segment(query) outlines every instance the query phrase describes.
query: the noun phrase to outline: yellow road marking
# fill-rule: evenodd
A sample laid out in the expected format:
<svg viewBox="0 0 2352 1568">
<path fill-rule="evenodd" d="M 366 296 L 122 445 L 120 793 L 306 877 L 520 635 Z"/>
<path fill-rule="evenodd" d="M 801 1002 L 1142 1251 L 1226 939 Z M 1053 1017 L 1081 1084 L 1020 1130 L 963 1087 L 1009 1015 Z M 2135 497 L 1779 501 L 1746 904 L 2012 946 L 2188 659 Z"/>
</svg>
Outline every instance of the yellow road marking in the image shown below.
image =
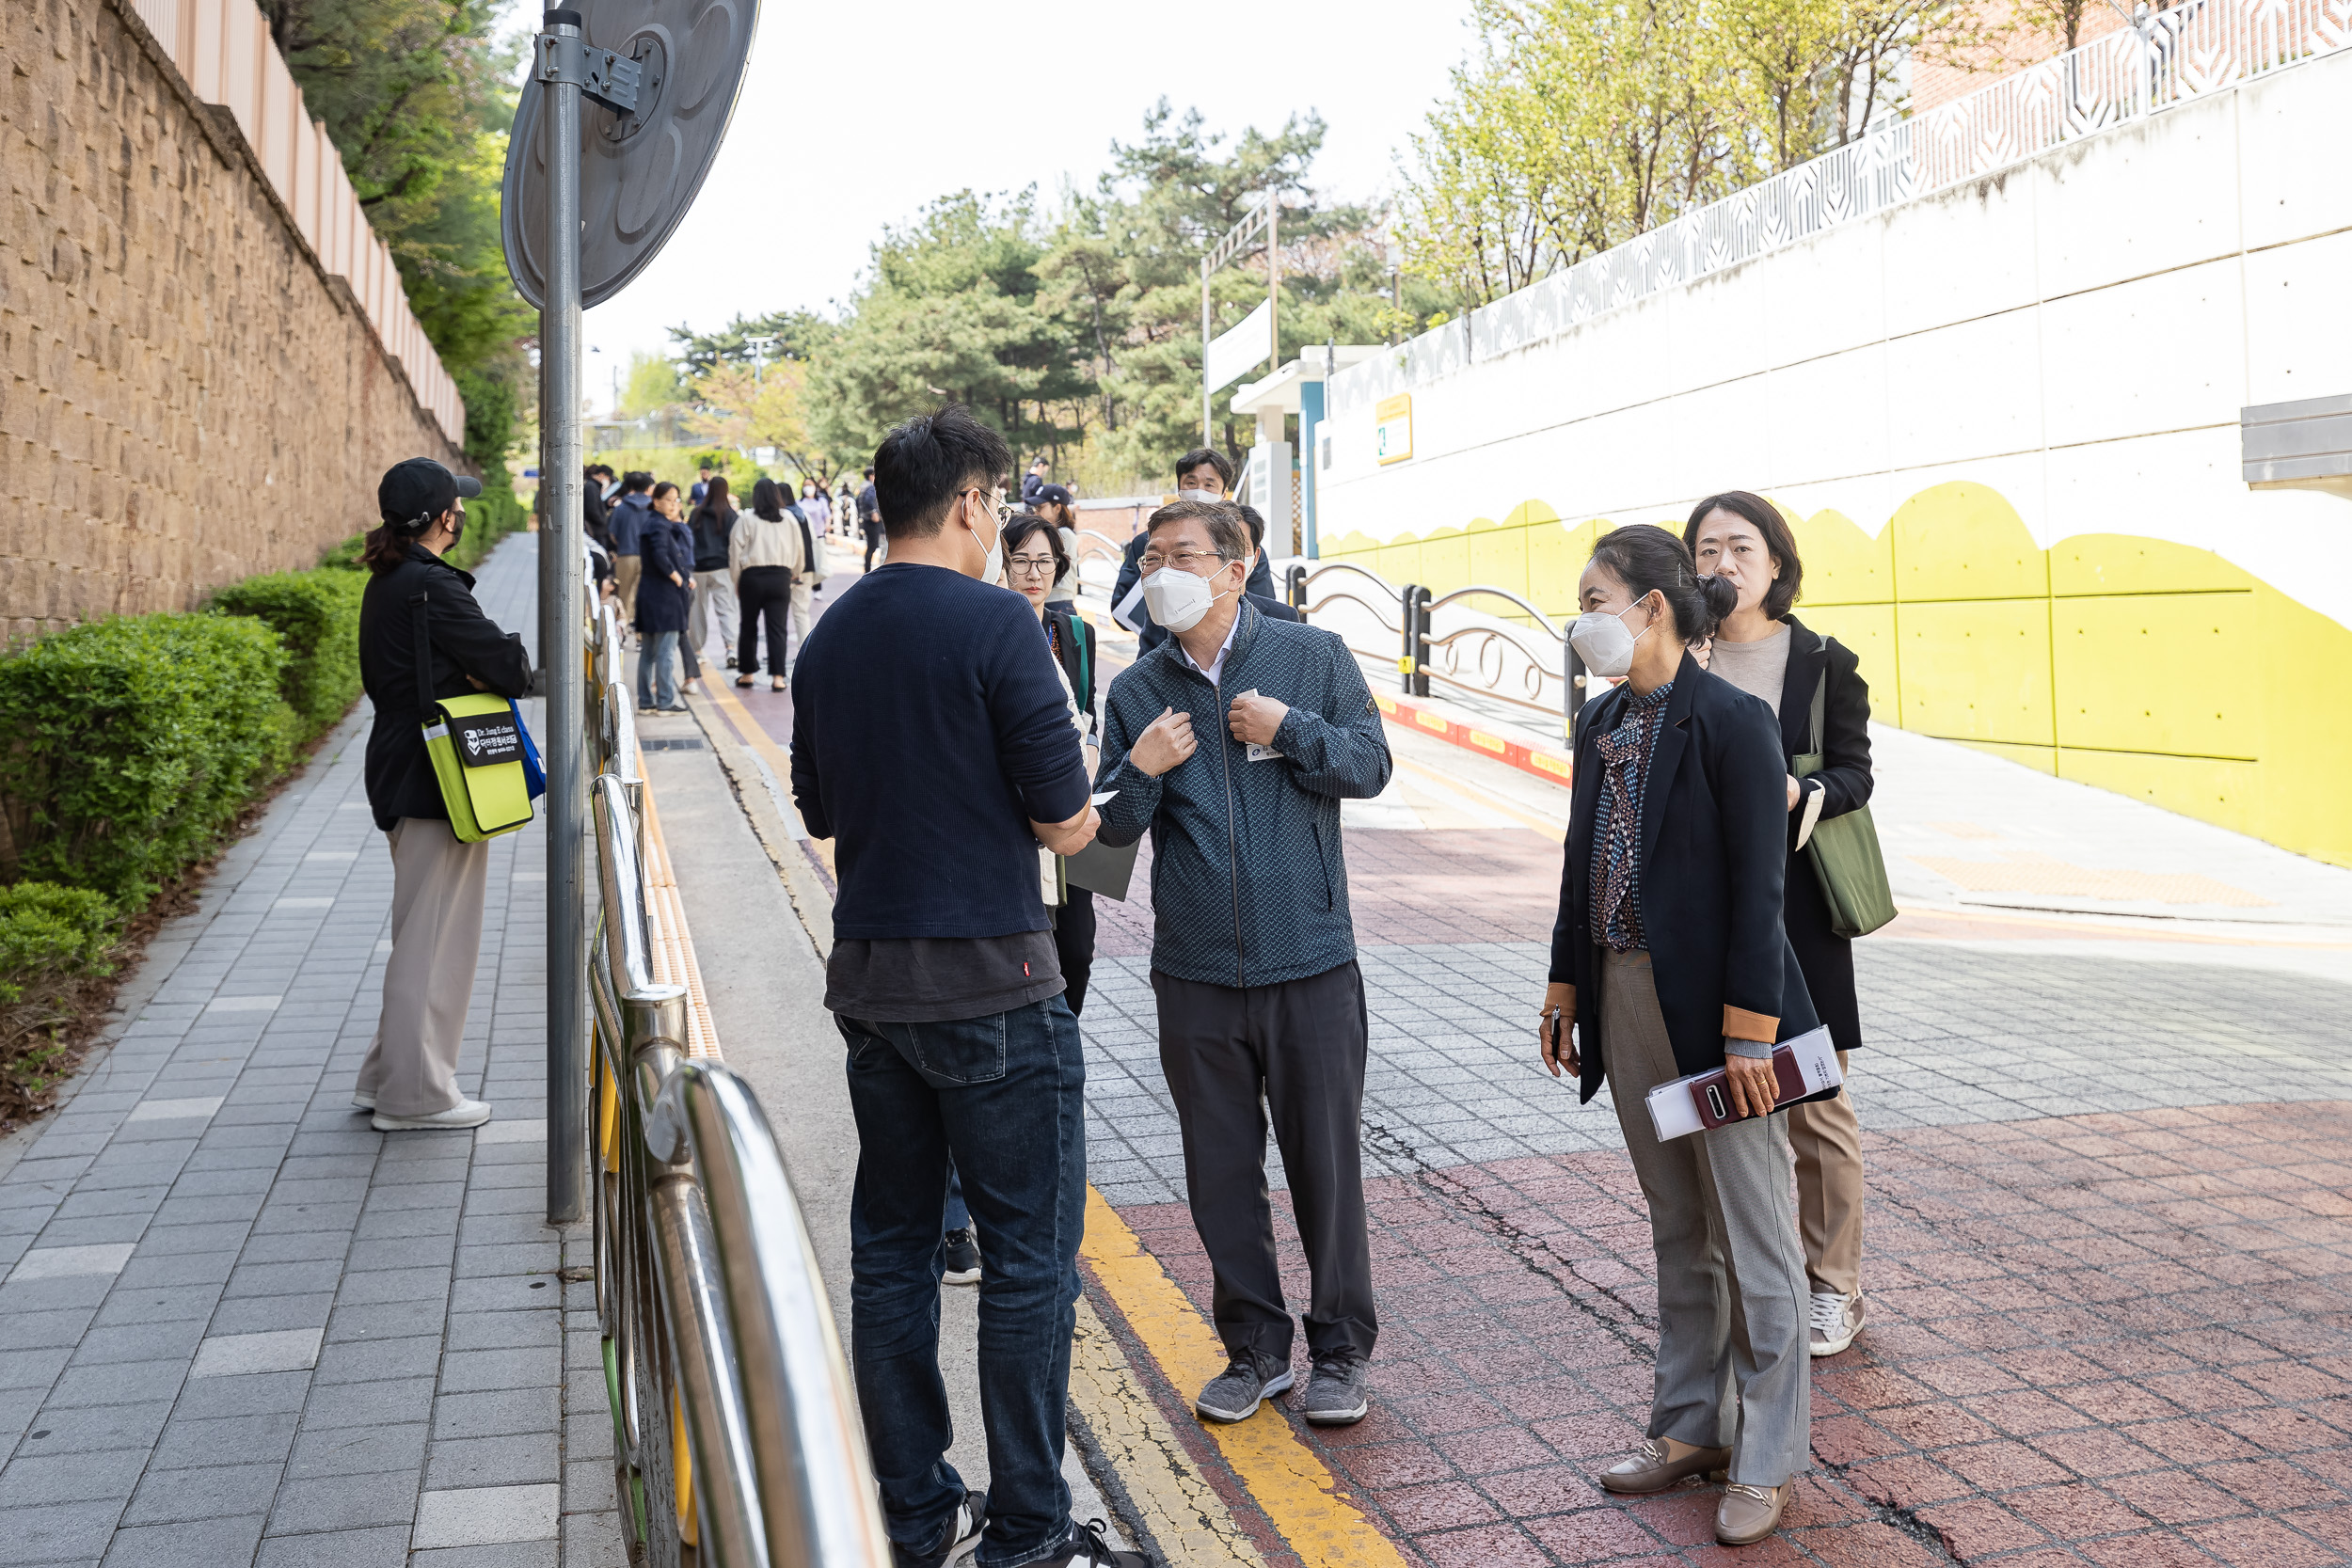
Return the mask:
<svg viewBox="0 0 2352 1568">
<path fill-rule="evenodd" d="M 1406 1568 L 1400 1551 L 1358 1509 L 1334 1476 L 1277 1410 L 1262 1410 L 1246 1422 L 1205 1426 L 1244 1487 L 1308 1568 Z M 1226 1355 L 1208 1324 L 1110 1206 L 1089 1186 L 1084 1254 L 1108 1294 L 1173 1386 L 1181 1392 L 1196 1389 L 1225 1370 Z"/>
<path fill-rule="evenodd" d="M 788 787 L 790 768 L 788 754 L 778 746 L 738 699 L 723 684 L 713 683 L 706 688 L 705 693 L 725 712 L 744 739 L 774 771 L 779 782 Z"/>
</svg>

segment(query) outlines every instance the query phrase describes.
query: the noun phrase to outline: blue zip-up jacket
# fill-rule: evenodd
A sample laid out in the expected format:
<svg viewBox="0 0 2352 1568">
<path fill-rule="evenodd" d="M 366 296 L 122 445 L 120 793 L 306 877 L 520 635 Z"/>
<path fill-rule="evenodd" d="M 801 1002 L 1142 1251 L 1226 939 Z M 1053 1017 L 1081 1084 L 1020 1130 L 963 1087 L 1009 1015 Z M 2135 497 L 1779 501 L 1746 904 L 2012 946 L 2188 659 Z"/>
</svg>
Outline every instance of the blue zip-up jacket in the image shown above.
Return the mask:
<svg viewBox="0 0 2352 1568">
<path fill-rule="evenodd" d="M 619 556 L 641 554 L 643 534 L 651 524 L 660 520 L 652 510 L 650 497 L 642 491 L 624 495 L 608 515 L 608 528 L 613 541 L 613 553 Z"/>
<path fill-rule="evenodd" d="M 1393 770 L 1381 721 L 1361 672 L 1341 640 L 1328 630 L 1264 616 L 1245 597 L 1238 628 L 1215 687 L 1190 664 L 1174 638 L 1147 652 L 1112 682 L 1104 700 L 1102 761 L 1095 788 L 1119 792 L 1101 808 L 1100 842 L 1120 847 L 1152 832 L 1155 933 L 1152 968 L 1182 979 L 1237 987 L 1264 986 L 1326 973 L 1356 957 L 1342 843 L 1339 801 L 1380 795 Z M 1168 706 L 1190 715 L 1198 749 L 1186 761 L 1153 779 L 1126 765 L 1135 739 Z M 1227 724 L 1232 698 L 1252 689 L 1290 707 L 1274 739 L 1279 756 L 1252 762 Z"/>
</svg>

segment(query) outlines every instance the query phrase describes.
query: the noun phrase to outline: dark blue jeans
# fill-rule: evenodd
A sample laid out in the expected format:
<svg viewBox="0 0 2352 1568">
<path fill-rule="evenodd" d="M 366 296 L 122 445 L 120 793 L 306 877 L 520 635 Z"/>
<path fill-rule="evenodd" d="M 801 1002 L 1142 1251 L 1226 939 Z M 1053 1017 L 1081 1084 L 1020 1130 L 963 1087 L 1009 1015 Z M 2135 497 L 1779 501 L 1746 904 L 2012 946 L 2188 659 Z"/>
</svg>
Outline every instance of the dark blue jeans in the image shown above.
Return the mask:
<svg viewBox="0 0 2352 1568">
<path fill-rule="evenodd" d="M 1060 1471 L 1086 1192 L 1083 1046 L 1074 1018 L 1059 996 L 1002 1014 L 948 1022 L 896 1023 L 836 1018 L 848 1047 L 847 1078 L 862 1147 L 851 1209 L 851 1359 L 891 1539 L 916 1549 L 935 1542 L 962 1496 L 963 1482 L 945 1456 L 953 1433 L 937 1354 L 950 1160 L 987 1250 L 978 1310 L 978 1374 L 990 1466 L 989 1522 L 976 1560 L 984 1568 L 1013 1568 L 1050 1554 L 1069 1535 L 1069 1495 Z"/>
</svg>

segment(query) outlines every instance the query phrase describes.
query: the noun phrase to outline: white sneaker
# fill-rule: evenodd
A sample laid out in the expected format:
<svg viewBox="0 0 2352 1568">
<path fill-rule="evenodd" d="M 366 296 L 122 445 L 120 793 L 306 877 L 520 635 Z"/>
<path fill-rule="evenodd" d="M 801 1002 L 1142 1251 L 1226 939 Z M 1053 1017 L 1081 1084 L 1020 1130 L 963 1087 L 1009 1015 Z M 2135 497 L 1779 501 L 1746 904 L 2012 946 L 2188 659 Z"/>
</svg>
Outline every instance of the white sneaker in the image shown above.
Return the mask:
<svg viewBox="0 0 2352 1568">
<path fill-rule="evenodd" d="M 1862 1294 L 1858 1291 L 1850 1295 L 1837 1292 L 1813 1292 L 1809 1323 L 1809 1348 L 1812 1357 L 1835 1356 L 1848 1349 L 1865 1326 L 1866 1309 Z"/>
<path fill-rule="evenodd" d="M 462 1130 L 479 1127 L 491 1120 L 492 1108 L 487 1102 L 461 1100 L 458 1105 L 443 1111 L 423 1116 L 395 1117 L 377 1112 L 372 1117 L 373 1129 L 383 1132 L 408 1130 Z"/>
</svg>

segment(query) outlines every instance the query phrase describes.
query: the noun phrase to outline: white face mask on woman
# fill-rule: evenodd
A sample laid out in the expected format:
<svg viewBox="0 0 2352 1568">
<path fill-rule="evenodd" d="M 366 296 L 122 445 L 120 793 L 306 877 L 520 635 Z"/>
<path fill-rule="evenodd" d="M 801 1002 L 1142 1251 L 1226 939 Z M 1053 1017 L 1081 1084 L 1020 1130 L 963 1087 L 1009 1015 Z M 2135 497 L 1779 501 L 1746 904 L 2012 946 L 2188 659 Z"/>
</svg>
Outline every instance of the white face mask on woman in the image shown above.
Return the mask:
<svg viewBox="0 0 2352 1568">
<path fill-rule="evenodd" d="M 1625 626 L 1623 618 L 1639 602 L 1623 612 L 1587 611 L 1580 616 L 1570 630 L 1568 643 L 1590 673 L 1611 679 L 1621 679 L 1629 674 L 1636 644 L 1655 626 L 1645 626 L 1641 634 L 1630 633 Z"/>
</svg>

